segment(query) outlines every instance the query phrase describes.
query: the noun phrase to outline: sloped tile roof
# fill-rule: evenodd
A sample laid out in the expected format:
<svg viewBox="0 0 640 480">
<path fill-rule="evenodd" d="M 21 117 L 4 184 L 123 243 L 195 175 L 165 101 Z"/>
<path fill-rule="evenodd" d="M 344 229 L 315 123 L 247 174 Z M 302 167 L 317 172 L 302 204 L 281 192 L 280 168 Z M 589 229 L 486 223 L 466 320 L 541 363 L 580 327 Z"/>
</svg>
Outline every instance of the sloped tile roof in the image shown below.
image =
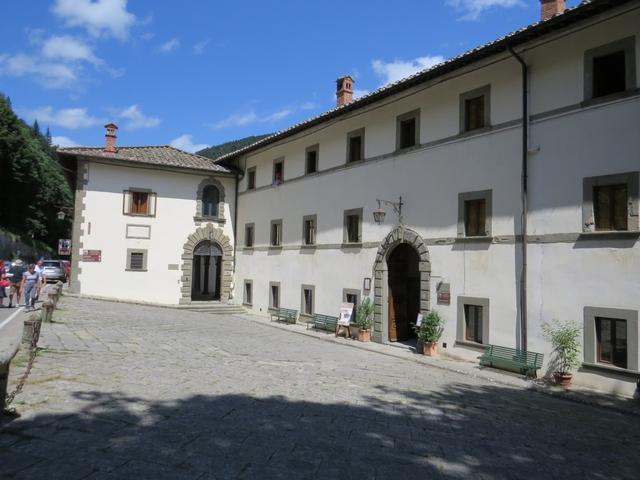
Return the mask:
<svg viewBox="0 0 640 480">
<path fill-rule="evenodd" d="M 517 46 L 564 28 L 608 10 L 636 0 L 583 0 L 581 3 L 547 20 L 542 20 L 517 30 L 498 38 L 493 41 L 475 48 L 432 67 L 420 71 L 403 79 L 386 85 L 350 103 L 337 107 L 277 132 L 261 140 L 237 150 L 218 157 L 215 161 L 226 161 L 276 142 L 329 120 L 366 106 L 415 86 L 446 74 L 483 59 L 506 51 Z"/>
<path fill-rule="evenodd" d="M 210 172 L 231 173 L 229 169 L 208 158 L 183 151 L 168 145 L 161 145 L 157 146 L 127 146 L 117 147 L 117 153 L 109 153 L 104 151 L 104 147 L 74 147 L 58 148 L 56 152 L 110 161 L 117 161 L 145 165 L 152 165 L 195 170 L 201 170 Z"/>
</svg>

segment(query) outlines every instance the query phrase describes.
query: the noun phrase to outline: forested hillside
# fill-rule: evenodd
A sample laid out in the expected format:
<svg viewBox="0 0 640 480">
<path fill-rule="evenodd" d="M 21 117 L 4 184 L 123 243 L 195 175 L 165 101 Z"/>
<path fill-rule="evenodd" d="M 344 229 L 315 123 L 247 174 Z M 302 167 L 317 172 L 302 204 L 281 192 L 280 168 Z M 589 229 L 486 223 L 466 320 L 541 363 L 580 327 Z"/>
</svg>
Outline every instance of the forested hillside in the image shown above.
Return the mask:
<svg viewBox="0 0 640 480">
<path fill-rule="evenodd" d="M 53 250 L 57 247 L 58 238 L 70 238 L 71 220 L 69 215 L 63 220 L 58 220 L 56 214 L 63 206 L 70 214 L 72 205 L 72 191 L 56 157 L 55 151 L 50 144 L 50 136 L 42 134 L 37 123 L 30 127 L 16 116 L 7 97 L 0 94 L 0 228 L 20 236 L 23 243 L 29 244 L 42 242 Z"/>
<path fill-rule="evenodd" d="M 263 134 L 265 135 L 251 136 L 217 145 L 198 151 L 197 154 L 213 159 L 215 159 L 221 156 L 247 146 L 269 136 L 270 134 Z"/>
</svg>

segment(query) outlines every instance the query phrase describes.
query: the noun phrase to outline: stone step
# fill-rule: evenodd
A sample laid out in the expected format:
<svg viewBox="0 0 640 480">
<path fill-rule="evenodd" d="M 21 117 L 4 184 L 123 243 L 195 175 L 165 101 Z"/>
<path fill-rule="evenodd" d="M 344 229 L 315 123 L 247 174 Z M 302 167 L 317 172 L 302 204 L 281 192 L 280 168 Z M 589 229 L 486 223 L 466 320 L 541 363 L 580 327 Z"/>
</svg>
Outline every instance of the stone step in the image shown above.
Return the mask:
<svg viewBox="0 0 640 480">
<path fill-rule="evenodd" d="M 182 311 L 183 310 L 201 313 L 218 314 L 238 314 L 247 313 L 243 306 L 239 305 L 206 302 L 198 303 L 200 302 L 195 302 L 189 305 L 183 305 L 179 307 Z"/>
</svg>

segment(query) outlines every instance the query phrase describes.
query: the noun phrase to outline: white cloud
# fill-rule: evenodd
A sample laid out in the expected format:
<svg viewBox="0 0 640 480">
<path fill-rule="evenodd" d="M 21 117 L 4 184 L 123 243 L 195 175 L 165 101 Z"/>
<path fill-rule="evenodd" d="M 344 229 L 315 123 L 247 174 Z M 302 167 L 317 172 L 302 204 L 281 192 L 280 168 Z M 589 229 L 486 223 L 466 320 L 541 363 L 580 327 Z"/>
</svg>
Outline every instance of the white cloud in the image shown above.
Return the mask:
<svg viewBox="0 0 640 480">
<path fill-rule="evenodd" d="M 194 153 L 210 146 L 206 144 L 193 144 L 193 136 L 190 134 L 185 134 L 174 139 L 170 143 L 170 145 L 176 148 L 189 152 Z"/>
<path fill-rule="evenodd" d="M 383 79 L 383 84 L 391 83 L 407 77 L 417 72 L 434 66 L 444 61 L 443 56 L 426 56 L 407 61 L 401 60 L 397 60 L 387 63 L 380 60 L 373 60 L 372 67 L 376 74 Z"/>
<path fill-rule="evenodd" d="M 71 108 L 56 110 L 50 106 L 46 106 L 30 110 L 19 110 L 17 111 L 29 121 L 37 120 L 42 125 L 46 124 L 56 126 L 72 129 L 86 128 L 105 123 L 105 120 L 100 118 L 89 115 L 87 108 Z"/>
<path fill-rule="evenodd" d="M 172 38 L 158 47 L 158 50 L 163 53 L 170 53 L 174 51 L 179 48 L 181 43 L 179 39 L 175 38 Z"/>
<path fill-rule="evenodd" d="M 495 7 L 508 8 L 524 5 L 522 0 L 446 0 L 445 4 L 456 9 L 463 14 L 460 18 L 460 20 L 477 20 L 484 11 Z"/>
<path fill-rule="evenodd" d="M 273 113 L 262 116 L 258 115 L 253 110 L 245 113 L 236 113 L 210 125 L 214 129 L 221 129 L 231 127 L 240 127 L 258 123 L 274 123 L 287 117 L 294 113 L 294 109 L 286 109 L 280 110 Z"/>
<path fill-rule="evenodd" d="M 72 147 L 79 146 L 77 145 L 79 144 L 65 136 L 52 136 L 51 141 L 52 145 L 56 145 L 56 146 L 64 148 L 65 147 Z"/>
<path fill-rule="evenodd" d="M 129 120 L 125 127 L 132 130 L 134 129 L 145 128 L 152 128 L 157 126 L 161 123 L 159 118 L 145 115 L 139 108 L 138 105 L 134 104 L 122 110 L 118 110 L 114 112 L 119 118 L 123 118 Z"/>
<path fill-rule="evenodd" d="M 65 61 L 86 61 L 95 65 L 101 64 L 101 60 L 97 58 L 93 52 L 92 48 L 81 40 L 67 35 L 53 36 L 42 42 L 42 56 L 49 59 L 59 59 Z"/>
<path fill-rule="evenodd" d="M 77 71 L 78 69 L 64 63 L 45 61 L 36 57 L 23 54 L 10 55 L 6 54 L 0 54 L 0 75 L 8 75 L 18 77 L 29 75 L 33 75 L 38 83 L 48 88 L 67 88 L 77 85 L 78 78 Z"/>
<path fill-rule="evenodd" d="M 94 37 L 106 36 L 114 37 L 120 40 L 127 40 L 129 32 L 136 20 L 136 16 L 127 11 L 127 0 L 56 0 L 51 10 L 55 15 L 63 20 L 68 27 L 83 27 Z"/>
<path fill-rule="evenodd" d="M 193 45 L 193 53 L 196 55 L 201 55 L 204 51 L 209 43 L 210 43 L 210 39 L 206 39 Z"/>
</svg>

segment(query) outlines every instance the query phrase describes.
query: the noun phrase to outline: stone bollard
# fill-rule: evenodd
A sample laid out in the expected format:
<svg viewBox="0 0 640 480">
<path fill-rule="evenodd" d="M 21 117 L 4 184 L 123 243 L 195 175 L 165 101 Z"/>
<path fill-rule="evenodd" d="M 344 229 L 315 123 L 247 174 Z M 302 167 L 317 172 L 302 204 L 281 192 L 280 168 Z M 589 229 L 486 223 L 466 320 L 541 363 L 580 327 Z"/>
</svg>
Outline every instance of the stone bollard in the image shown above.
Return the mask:
<svg viewBox="0 0 640 480">
<path fill-rule="evenodd" d="M 42 320 L 38 315 L 34 313 L 24 320 L 23 334 L 22 339 L 22 343 L 26 343 L 31 344 L 33 341 L 33 345 L 38 343 L 40 331 L 40 327 Z"/>
<path fill-rule="evenodd" d="M 48 292 L 46 301 L 50 301 L 55 309 L 55 305 L 56 306 L 58 298 L 57 299 L 57 294 L 54 292 Z"/>
<path fill-rule="evenodd" d="M 55 305 L 53 301 L 50 297 L 43 303 L 42 310 L 42 321 L 46 323 L 50 323 L 52 320 L 52 316 Z"/>
</svg>

